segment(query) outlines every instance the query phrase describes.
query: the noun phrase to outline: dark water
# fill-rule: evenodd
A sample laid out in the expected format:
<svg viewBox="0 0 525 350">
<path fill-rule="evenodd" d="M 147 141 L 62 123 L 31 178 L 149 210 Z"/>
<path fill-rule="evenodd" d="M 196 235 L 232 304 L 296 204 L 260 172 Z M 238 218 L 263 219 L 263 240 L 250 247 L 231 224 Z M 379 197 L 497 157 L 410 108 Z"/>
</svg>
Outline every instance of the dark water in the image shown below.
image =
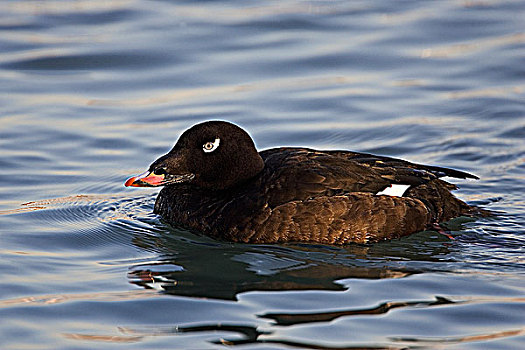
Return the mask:
<svg viewBox="0 0 525 350">
<path fill-rule="evenodd" d="M 372 348 L 521 349 L 525 346 L 524 214 L 525 208 L 525 2 L 521 1 L 235 1 L 2 1 L 0 10 L 0 349 L 209 349 L 227 346 L 243 349 L 339 349 Z M 125 177 L 143 171 L 152 160 L 169 149 L 180 133 L 193 124 L 206 119 L 226 119 L 249 129 L 259 148 L 288 145 L 359 150 L 461 169 L 480 175 L 481 181 L 458 181 L 460 198 L 498 212 L 494 217 L 449 223 L 452 238 L 426 231 L 403 239 L 369 246 L 258 245 L 228 244 L 170 228 L 152 213 L 156 190 L 123 188 Z"/>
</svg>

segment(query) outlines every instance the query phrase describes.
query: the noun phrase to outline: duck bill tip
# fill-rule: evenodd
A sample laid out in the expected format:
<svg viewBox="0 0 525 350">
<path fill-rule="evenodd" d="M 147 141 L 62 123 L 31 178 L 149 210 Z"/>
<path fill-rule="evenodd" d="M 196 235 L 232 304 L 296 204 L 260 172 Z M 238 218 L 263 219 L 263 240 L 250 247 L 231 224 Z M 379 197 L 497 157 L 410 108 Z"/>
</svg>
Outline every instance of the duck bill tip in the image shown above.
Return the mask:
<svg viewBox="0 0 525 350">
<path fill-rule="evenodd" d="M 164 175 L 156 175 L 148 171 L 144 173 L 130 178 L 125 181 L 124 186 L 129 187 L 153 187 L 163 185 Z"/>
<path fill-rule="evenodd" d="M 132 177 L 126 180 L 124 184 L 125 187 L 140 187 L 140 185 L 136 183 L 136 180 L 139 178 L 136 176 L 134 177 Z"/>
</svg>

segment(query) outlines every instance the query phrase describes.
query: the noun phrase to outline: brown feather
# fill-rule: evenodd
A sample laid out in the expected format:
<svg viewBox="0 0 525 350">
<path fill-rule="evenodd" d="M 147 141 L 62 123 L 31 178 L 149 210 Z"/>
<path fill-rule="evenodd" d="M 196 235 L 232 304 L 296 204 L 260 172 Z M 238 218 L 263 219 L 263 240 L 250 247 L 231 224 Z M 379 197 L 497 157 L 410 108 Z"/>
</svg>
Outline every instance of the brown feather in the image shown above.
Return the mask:
<svg viewBox="0 0 525 350">
<path fill-rule="evenodd" d="M 405 160 L 347 151 L 321 151 L 305 148 L 276 148 L 258 152 L 250 136 L 236 125 L 222 121 L 212 121 L 195 125 L 183 133 L 171 151 L 151 164 L 148 176 L 132 178 L 125 183 L 129 186 L 165 185 L 157 198 L 154 211 L 170 223 L 183 226 L 220 239 L 251 243 L 272 243 L 297 241 L 329 244 L 368 243 L 409 235 L 461 215 L 473 215 L 484 212 L 457 199 L 451 192 L 457 187 L 440 179 L 445 176 L 463 178 L 478 178 L 471 174 L 456 170 L 412 163 Z M 386 188 L 396 184 L 410 186 L 401 197 L 384 196 Z M 218 144 L 213 150 L 202 147 L 212 141 Z"/>
<path fill-rule="evenodd" d="M 157 200 L 155 211 L 171 221 L 221 239 L 250 243 L 272 243 L 296 241 L 330 244 L 363 243 L 373 242 L 405 236 L 425 229 L 433 224 L 470 212 L 471 207 L 453 196 L 450 191 L 456 187 L 439 179 L 431 173 L 425 176 L 419 173 L 411 174 L 407 170 L 403 176 L 416 178 L 411 181 L 416 185 L 409 189 L 404 197 L 379 196 L 375 194 L 391 184 L 401 180 L 396 167 L 386 165 L 379 167 L 368 163 L 362 164 L 356 161 L 357 157 L 342 157 L 343 152 L 333 153 L 290 148 L 266 150 L 260 153 L 266 165 L 259 175 L 248 182 L 231 189 L 218 191 L 205 190 L 189 185 L 168 186 L 162 190 Z"/>
</svg>

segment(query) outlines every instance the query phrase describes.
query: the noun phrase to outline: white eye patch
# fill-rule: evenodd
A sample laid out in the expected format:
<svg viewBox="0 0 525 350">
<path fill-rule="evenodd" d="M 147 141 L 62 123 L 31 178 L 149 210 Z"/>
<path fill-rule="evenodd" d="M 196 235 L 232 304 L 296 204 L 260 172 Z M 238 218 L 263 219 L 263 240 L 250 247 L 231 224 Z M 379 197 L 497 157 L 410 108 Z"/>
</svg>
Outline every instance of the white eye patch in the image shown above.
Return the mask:
<svg viewBox="0 0 525 350">
<path fill-rule="evenodd" d="M 216 138 L 213 142 L 209 141 L 203 144 L 203 150 L 205 153 L 209 153 L 212 152 L 217 149 L 220 143 L 220 139 L 218 138 Z"/>
</svg>

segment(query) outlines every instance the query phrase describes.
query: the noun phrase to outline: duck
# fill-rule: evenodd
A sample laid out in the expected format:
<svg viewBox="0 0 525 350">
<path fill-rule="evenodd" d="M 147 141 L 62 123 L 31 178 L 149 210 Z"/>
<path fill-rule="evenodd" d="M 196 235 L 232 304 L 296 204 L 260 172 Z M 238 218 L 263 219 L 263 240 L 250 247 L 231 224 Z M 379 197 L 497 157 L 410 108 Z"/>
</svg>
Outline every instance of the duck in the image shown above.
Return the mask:
<svg viewBox="0 0 525 350">
<path fill-rule="evenodd" d="M 474 216 L 480 211 L 451 194 L 457 187 L 441 178 L 480 179 L 473 174 L 448 168 L 418 164 L 401 159 L 343 150 L 318 150 L 300 147 L 279 147 L 258 151 L 251 136 L 241 127 L 226 121 L 213 120 L 199 123 L 184 131 L 170 151 L 153 162 L 145 173 L 126 179 L 126 187 L 163 187 L 156 198 L 154 212 L 169 224 L 225 241 L 254 244 L 299 243 L 342 245 L 353 243 L 365 244 L 398 238 L 422 231 L 435 229 L 439 224 L 460 216 Z"/>
</svg>

